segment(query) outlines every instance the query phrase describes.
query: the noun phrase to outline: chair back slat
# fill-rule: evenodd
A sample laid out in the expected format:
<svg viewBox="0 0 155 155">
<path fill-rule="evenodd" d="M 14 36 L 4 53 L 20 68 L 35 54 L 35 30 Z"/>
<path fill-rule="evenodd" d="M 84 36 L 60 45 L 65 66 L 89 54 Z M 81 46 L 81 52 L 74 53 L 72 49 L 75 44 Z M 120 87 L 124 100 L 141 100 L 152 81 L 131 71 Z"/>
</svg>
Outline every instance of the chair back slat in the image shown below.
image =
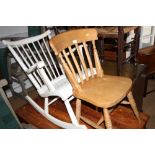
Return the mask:
<svg viewBox="0 0 155 155">
<path fill-rule="evenodd" d="M 83 44 L 86 56 L 89 66 L 91 73 L 91 77 L 93 78 L 94 77 L 94 73 L 93 66 L 89 53 L 86 42 L 83 42 Z"/>
<path fill-rule="evenodd" d="M 37 41 L 43 55 L 41 56 L 45 58 L 44 61 L 46 61 L 47 62 L 47 65 L 45 64 L 45 67 L 51 79 L 53 79 L 50 73 L 49 70 L 51 70 L 54 76 L 54 78 L 56 78 L 56 75 L 51 65 L 51 63 L 49 62 L 49 59 L 47 57 L 46 53 L 44 51 L 39 41 Z M 49 69 L 47 69 L 47 65 L 49 66 Z M 42 58 L 42 61 L 43 61 L 43 58 Z M 51 60 L 50 60 L 51 61 Z"/>
<path fill-rule="evenodd" d="M 37 64 L 39 61 L 43 61 L 44 63 L 45 59 L 43 58 L 43 55 L 42 55 L 44 52 L 41 51 L 41 49 L 39 50 L 37 49 L 37 45 L 39 45 L 39 44 L 37 44 L 38 43 L 38 41 L 35 42 L 31 42 L 29 48 L 31 50 L 29 51 L 30 54 L 31 52 L 36 54 L 33 54 L 31 56 L 36 61 Z M 47 67 L 46 63 L 45 63 L 45 69 L 51 79 L 53 79 L 49 71 L 49 69 Z M 37 77 L 34 78 L 36 79 L 39 80 L 38 82 L 41 83 L 39 82 L 40 80 Z M 36 74 L 34 73 L 34 76 L 36 76 Z M 32 48 L 34 48 L 32 49 Z M 32 50 L 34 50 L 32 51 Z M 31 47 L 30 47 L 31 46 Z M 35 55 L 36 55 L 36 56 Z M 39 74 L 39 73 L 38 74 Z M 41 86 L 42 86 L 42 85 Z"/>
<path fill-rule="evenodd" d="M 78 83 L 76 78 L 74 77 L 72 72 L 71 71 L 69 67 L 65 61 L 63 57 L 62 53 L 59 53 L 59 57 L 61 61 L 64 68 L 65 72 L 67 75 L 74 89 L 76 89 L 80 90 L 80 87 Z"/>
<path fill-rule="evenodd" d="M 81 83 L 83 84 L 83 82 L 82 71 L 80 69 L 79 65 L 77 61 L 77 59 L 74 54 L 71 47 L 69 46 L 68 48 L 71 55 L 73 61 L 77 70 Z"/>
<path fill-rule="evenodd" d="M 92 40 L 93 47 L 93 51 L 95 63 L 97 75 L 98 77 L 102 77 L 103 76 L 103 72 L 99 58 L 98 54 L 95 43 L 95 40 Z"/>
<path fill-rule="evenodd" d="M 60 74 L 58 70 L 54 60 L 53 59 L 52 53 L 50 51 L 49 47 L 45 41 L 44 39 L 43 39 L 46 49 L 49 55 L 51 62 L 52 60 L 53 67 L 51 67 L 51 70 L 54 70 L 52 68 L 54 67 L 59 77 L 60 75 Z"/>
<path fill-rule="evenodd" d="M 81 50 L 83 49 L 80 50 L 79 46 L 77 45 L 79 44 L 75 44 L 75 46 L 77 50 L 77 52 L 79 56 L 81 63 L 82 73 L 83 71 L 86 76 L 86 80 L 90 79 L 89 78 L 88 74 L 88 70 L 85 63 L 84 58 L 84 56 Z"/>
<path fill-rule="evenodd" d="M 26 44 L 26 45 L 33 57 L 36 63 L 38 62 L 38 61 L 35 54 L 34 53 L 30 47 L 29 44 Z"/>
<path fill-rule="evenodd" d="M 25 56 L 24 57 L 24 53 L 22 53 L 22 52 L 17 45 L 16 48 L 19 53 L 21 57 L 25 63 L 27 67 L 30 67 L 30 65 L 27 60 Z"/>
<path fill-rule="evenodd" d="M 32 59 L 31 60 L 32 56 L 31 58 L 23 45 L 21 45 L 21 46 L 23 50 L 23 54 L 24 52 L 28 60 L 31 64 L 32 65 L 34 65 L 34 63 Z"/>
<path fill-rule="evenodd" d="M 71 62 L 70 61 L 68 57 L 69 54 L 66 53 L 64 49 L 63 51 L 63 55 L 65 58 L 70 69 L 75 79 L 76 79 L 76 74 L 73 67 Z"/>
<path fill-rule="evenodd" d="M 29 51 L 27 50 L 26 52 L 26 47 L 28 46 L 24 46 L 24 44 L 21 45 L 21 47 L 21 51 L 19 48 L 20 46 L 17 46 L 19 47 L 16 46 L 17 47 L 18 51 L 28 67 L 29 68 L 35 64 L 35 63 L 32 59 L 33 57 L 36 61 L 36 63 L 40 61 L 36 59 L 37 58 L 33 56 L 35 55 L 33 54 L 30 56 L 29 54 L 33 53 L 35 53 L 31 51 L 33 50 Z M 43 85 L 43 83 L 40 77 L 38 70 L 36 70 L 32 72 L 33 78 L 32 80 L 34 81 L 35 79 L 41 88 Z M 50 75 L 49 71 L 47 70 L 49 74 Z M 30 46 L 29 49 L 31 49 Z M 25 53 L 25 57 L 24 55 Z M 35 44 L 34 45 L 35 47 Z"/>
<path fill-rule="evenodd" d="M 25 47 L 22 48 L 23 45 L 19 46 L 20 45 L 16 46 L 15 45 L 14 50 L 10 45 L 9 48 L 10 50 L 13 55 L 16 59 L 23 69 L 25 71 L 33 65 L 30 65 L 30 64 L 26 58 L 26 56 L 25 56 L 27 52 L 25 54 L 25 49 L 23 53 L 22 51 L 24 50 L 21 50 Z M 35 72 L 31 72 L 33 73 L 28 75 L 28 76 L 31 80 L 35 87 L 38 89 L 43 85 L 41 81 L 41 79 L 39 79 Z"/>
<path fill-rule="evenodd" d="M 40 60 L 44 62 L 46 61 L 45 60 L 43 56 L 44 50 L 43 50 L 41 45 L 40 45 L 39 41 L 35 41 L 37 42 L 31 42 L 29 48 L 27 49 L 31 50 L 28 52 L 31 53 L 31 57 L 34 59 L 35 63 L 38 63 Z M 40 87 L 44 86 L 43 85 L 42 79 L 39 78 L 41 77 L 39 72 L 37 69 L 36 71 L 32 73 L 36 81 L 39 83 Z M 48 75 L 51 80 L 53 80 L 52 76 L 46 64 L 46 62 L 45 65 L 44 69 L 45 71 Z"/>
</svg>

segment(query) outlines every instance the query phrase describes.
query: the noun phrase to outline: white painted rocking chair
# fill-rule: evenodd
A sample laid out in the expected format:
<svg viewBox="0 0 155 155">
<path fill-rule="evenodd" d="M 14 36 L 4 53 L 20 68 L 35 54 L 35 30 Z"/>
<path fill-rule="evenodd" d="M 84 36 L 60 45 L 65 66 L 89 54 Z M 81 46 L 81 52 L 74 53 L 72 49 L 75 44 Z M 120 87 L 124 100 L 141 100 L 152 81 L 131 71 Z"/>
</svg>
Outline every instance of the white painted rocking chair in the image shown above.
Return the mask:
<svg viewBox="0 0 155 155">
<path fill-rule="evenodd" d="M 64 73 L 64 72 L 61 66 L 58 62 L 56 58 L 52 53 L 50 48 L 49 46 L 49 42 L 51 31 L 49 30 L 44 33 L 40 35 L 33 37 L 17 41 L 9 41 L 3 40 L 3 44 L 7 45 L 7 46 L 28 77 L 35 87 L 36 88 L 39 95 L 44 98 L 44 108 L 42 108 L 28 95 L 25 96 L 25 97 L 33 107 L 45 117 L 53 123 L 63 128 L 87 128 L 83 125 L 80 125 L 77 120 L 71 107 L 70 102 L 74 97 L 72 95 L 72 88 Z M 49 105 L 56 101 L 59 97 L 63 100 L 72 123 L 65 122 L 49 114 Z M 49 96 L 54 96 L 55 98 L 51 101 L 49 101 Z"/>
</svg>

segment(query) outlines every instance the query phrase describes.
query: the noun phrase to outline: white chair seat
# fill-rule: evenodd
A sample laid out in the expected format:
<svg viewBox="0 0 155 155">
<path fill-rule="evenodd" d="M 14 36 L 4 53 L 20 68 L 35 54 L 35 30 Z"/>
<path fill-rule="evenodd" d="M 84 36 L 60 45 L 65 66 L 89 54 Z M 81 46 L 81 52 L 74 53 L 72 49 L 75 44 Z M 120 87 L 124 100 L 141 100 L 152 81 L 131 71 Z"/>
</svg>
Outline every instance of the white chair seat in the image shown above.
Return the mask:
<svg viewBox="0 0 155 155">
<path fill-rule="evenodd" d="M 38 94 L 39 93 L 41 97 L 55 96 L 59 96 L 63 99 L 61 100 L 65 100 L 72 95 L 72 87 L 66 78 L 63 78 L 58 81 L 60 82 L 53 83 L 53 81 L 51 81 L 51 85 L 52 85 L 56 88 L 54 92 L 53 91 L 49 91 L 48 87 L 45 85 L 44 85 L 38 90 Z"/>
</svg>

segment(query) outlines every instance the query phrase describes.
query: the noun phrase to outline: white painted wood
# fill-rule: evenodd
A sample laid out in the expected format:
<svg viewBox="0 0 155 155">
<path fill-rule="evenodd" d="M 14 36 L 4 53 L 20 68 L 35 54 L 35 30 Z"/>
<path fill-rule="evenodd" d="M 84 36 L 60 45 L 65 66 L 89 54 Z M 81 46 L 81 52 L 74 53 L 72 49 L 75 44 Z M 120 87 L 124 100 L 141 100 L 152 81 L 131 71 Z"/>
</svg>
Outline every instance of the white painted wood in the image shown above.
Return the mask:
<svg viewBox="0 0 155 155">
<path fill-rule="evenodd" d="M 27 95 L 25 98 L 29 101 L 32 106 L 45 117 L 52 122 L 59 126 L 63 128 L 86 128 L 80 125 L 79 125 L 77 121 L 74 113 L 70 104 L 71 99 L 73 99 L 72 92 L 72 88 L 63 70 L 54 54 L 51 50 L 49 46 L 49 40 L 51 37 L 50 32 L 51 34 L 50 30 L 49 30 L 44 33 L 40 35 L 33 37 L 17 41 L 7 41 L 3 40 L 3 42 L 9 49 L 28 77 L 37 90 L 39 95 L 44 98 L 44 108 L 39 107 L 35 101 Z M 60 120 L 54 117 L 49 114 L 49 105 L 51 104 L 58 99 L 59 96 L 62 100 L 63 100 L 66 107 L 72 123 L 67 123 Z M 50 95 L 51 96 L 55 96 L 54 100 L 50 101 L 49 100 Z"/>
<path fill-rule="evenodd" d="M 74 129 L 85 129 L 87 128 L 83 125 L 77 125 L 79 126 L 70 123 L 64 122 L 58 119 L 47 113 L 45 113 L 45 111 L 39 106 L 37 104 L 30 96 L 26 96 L 26 98 L 37 111 L 39 112 L 50 121 L 59 126 L 63 128 Z"/>
<path fill-rule="evenodd" d="M 66 100 L 65 103 L 67 110 L 71 119 L 73 123 L 74 124 L 78 126 L 78 122 L 71 107 L 70 104 L 69 100 Z"/>
</svg>

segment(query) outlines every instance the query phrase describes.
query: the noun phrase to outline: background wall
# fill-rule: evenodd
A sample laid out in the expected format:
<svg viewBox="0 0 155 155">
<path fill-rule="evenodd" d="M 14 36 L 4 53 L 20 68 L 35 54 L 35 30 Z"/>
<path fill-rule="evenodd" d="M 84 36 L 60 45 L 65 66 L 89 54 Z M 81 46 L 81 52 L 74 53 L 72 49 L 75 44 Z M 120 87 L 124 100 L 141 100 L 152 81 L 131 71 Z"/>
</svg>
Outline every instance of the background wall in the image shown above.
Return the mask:
<svg viewBox="0 0 155 155">
<path fill-rule="evenodd" d="M 28 33 L 28 26 L 0 26 L 0 38 L 3 37 L 15 35 L 17 35 L 17 36 L 22 34 L 23 35 L 27 35 Z"/>
<path fill-rule="evenodd" d="M 0 26 L 0 38 L 9 37 L 27 37 L 28 35 L 28 26 Z M 0 48 L 4 48 L 5 47 L 0 40 Z"/>
<path fill-rule="evenodd" d="M 0 26 L 0 38 L 15 37 L 27 37 L 28 35 L 28 26 Z M 6 46 L 2 44 L 1 40 L 0 42 L 0 72 L 1 78 L 4 78 L 8 80 L 9 77 L 7 69 L 8 68 L 7 63 L 7 50 L 9 49 L 5 48 Z M 12 92 L 8 91 L 11 92 L 9 93 L 10 95 L 11 96 L 13 95 L 11 94 L 10 93 Z M 14 85 L 17 87 L 17 84 Z"/>
</svg>

